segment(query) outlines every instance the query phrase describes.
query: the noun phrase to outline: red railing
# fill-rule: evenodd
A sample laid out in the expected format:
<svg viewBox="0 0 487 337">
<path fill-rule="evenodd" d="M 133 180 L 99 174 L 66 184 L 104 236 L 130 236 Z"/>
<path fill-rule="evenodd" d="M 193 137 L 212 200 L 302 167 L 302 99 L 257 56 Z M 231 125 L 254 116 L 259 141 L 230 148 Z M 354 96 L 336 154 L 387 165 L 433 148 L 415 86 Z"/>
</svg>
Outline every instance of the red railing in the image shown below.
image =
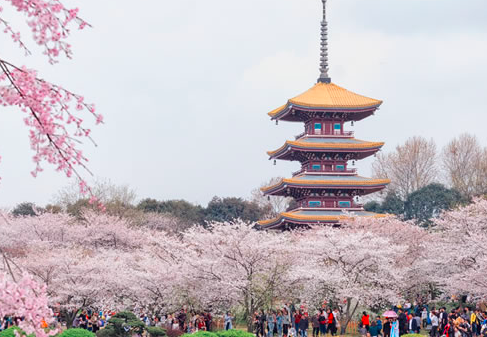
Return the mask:
<svg viewBox="0 0 487 337">
<path fill-rule="evenodd" d="M 342 132 L 333 133 L 312 134 L 308 134 L 307 132 L 304 132 L 296 136 L 295 137 L 296 140 L 304 136 L 311 136 L 315 137 L 320 136 L 324 136 L 347 137 L 353 137 L 354 135 L 354 131 L 346 131 Z"/>
<path fill-rule="evenodd" d="M 301 169 L 297 171 L 292 173 L 293 176 L 306 172 L 309 173 L 337 173 L 337 175 L 345 173 L 346 174 L 353 174 L 357 173 L 357 169 L 349 169 L 340 171 L 327 169 L 326 170 L 318 171 L 310 170 L 307 168 L 301 168 Z"/>
</svg>

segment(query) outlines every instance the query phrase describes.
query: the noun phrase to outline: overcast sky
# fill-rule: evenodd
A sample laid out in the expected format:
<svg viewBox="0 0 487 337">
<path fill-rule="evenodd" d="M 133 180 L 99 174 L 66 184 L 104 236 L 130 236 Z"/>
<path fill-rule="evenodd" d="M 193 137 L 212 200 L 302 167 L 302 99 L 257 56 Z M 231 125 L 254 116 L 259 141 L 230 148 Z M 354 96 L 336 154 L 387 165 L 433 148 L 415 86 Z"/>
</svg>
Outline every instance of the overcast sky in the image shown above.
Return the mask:
<svg viewBox="0 0 487 337">
<path fill-rule="evenodd" d="M 41 76 L 84 95 L 87 101 L 96 103 L 99 112 L 105 115 L 106 124 L 95 128 L 93 135 L 99 145 L 96 149 L 87 143 L 83 150 L 91 158 L 90 167 L 97 177 L 110 179 L 117 184 L 127 184 L 136 190 L 139 198 L 182 199 L 205 205 L 214 195 L 248 197 L 251 190 L 274 176 L 288 176 L 299 167 L 298 163 L 280 162 L 274 167 L 265 152 L 275 149 L 302 131 L 302 123 L 281 123 L 276 127 L 266 114 L 312 86 L 319 75 L 319 38 L 321 0 L 142 0 L 70 1 L 81 6 L 81 15 L 95 27 L 73 35 L 74 58 L 51 67 L 41 55 L 24 58 L 4 34 L 0 36 L 1 56 L 17 64 L 40 69 Z M 333 82 L 357 93 L 384 100 L 378 113 L 352 128 L 359 139 L 386 142 L 385 152 L 415 135 L 432 137 L 440 147 L 453 137 L 467 131 L 476 135 L 487 146 L 485 127 L 487 120 L 487 0 L 329 0 L 330 54 L 330 73 Z M 53 194 L 70 182 L 46 164 L 44 172 L 35 180 L 29 173 L 34 167 L 26 130 L 19 110 L 1 108 L 0 117 L 0 177 L 0 206 L 12 206 L 25 200 L 43 205 L 51 201 Z M 372 158 L 359 163 L 360 174 L 369 175 Z M 15 12 L 9 19 L 15 23 L 22 23 Z"/>
</svg>

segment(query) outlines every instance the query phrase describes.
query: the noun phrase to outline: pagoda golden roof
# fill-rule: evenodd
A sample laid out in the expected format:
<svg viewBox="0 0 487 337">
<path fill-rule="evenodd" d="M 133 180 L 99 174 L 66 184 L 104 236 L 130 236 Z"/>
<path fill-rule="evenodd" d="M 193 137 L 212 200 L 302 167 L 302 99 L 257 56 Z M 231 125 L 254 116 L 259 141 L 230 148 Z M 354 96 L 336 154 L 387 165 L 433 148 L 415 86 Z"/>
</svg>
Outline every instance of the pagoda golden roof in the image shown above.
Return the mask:
<svg viewBox="0 0 487 337">
<path fill-rule="evenodd" d="M 321 222 L 337 222 L 356 217 L 361 217 L 384 218 L 389 215 L 383 214 L 379 214 L 370 212 L 362 211 L 355 212 L 345 213 L 340 210 L 331 211 L 325 210 L 307 210 L 299 209 L 294 211 L 281 213 L 277 217 L 272 219 L 259 221 L 259 225 L 266 226 L 273 224 L 277 224 L 284 220 L 300 222 L 314 223 Z"/>
<path fill-rule="evenodd" d="M 364 109 L 377 107 L 382 104 L 382 101 L 363 96 L 352 92 L 332 83 L 316 83 L 313 87 L 302 94 L 289 100 L 288 103 L 268 113 L 269 116 L 274 117 L 291 105 L 295 105 L 307 108 L 328 109 Z"/>
<path fill-rule="evenodd" d="M 310 142 L 306 139 L 294 141 L 288 141 L 280 148 L 274 151 L 268 151 L 267 154 L 271 156 L 284 150 L 289 146 L 310 149 L 332 149 L 357 150 L 377 148 L 381 147 L 386 143 L 382 142 L 369 142 L 356 139 L 345 139 L 344 141 L 338 141 L 328 142 L 325 137 L 321 142 Z M 351 140 L 354 142 L 349 142 Z"/>
<path fill-rule="evenodd" d="M 275 189 L 285 184 L 314 186 L 312 185 L 321 186 L 369 186 L 386 185 L 390 183 L 390 179 L 377 179 L 367 178 L 359 176 L 343 176 L 323 175 L 319 175 L 303 174 L 292 178 L 286 179 L 282 179 L 276 184 L 266 187 L 261 188 L 262 191 L 265 192 Z"/>
</svg>

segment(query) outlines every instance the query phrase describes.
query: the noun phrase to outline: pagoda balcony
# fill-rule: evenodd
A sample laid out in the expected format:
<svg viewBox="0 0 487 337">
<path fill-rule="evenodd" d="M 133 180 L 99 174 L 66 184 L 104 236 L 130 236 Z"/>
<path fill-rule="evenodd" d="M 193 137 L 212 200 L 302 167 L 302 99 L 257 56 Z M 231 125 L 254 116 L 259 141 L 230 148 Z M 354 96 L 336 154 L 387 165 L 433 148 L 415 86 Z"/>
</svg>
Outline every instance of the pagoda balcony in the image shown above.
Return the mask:
<svg viewBox="0 0 487 337">
<path fill-rule="evenodd" d="M 339 174 L 350 175 L 355 174 L 357 173 L 357 169 L 348 169 L 339 171 L 335 170 L 329 169 L 318 171 L 307 170 L 309 169 L 307 168 L 301 168 L 301 169 L 291 174 L 294 176 L 304 173 L 314 174 L 312 173 L 319 174 L 327 173 L 332 174 L 336 174 L 341 175 Z"/>
<path fill-rule="evenodd" d="M 321 134 L 309 133 L 305 131 L 305 132 L 302 133 L 294 137 L 297 140 L 306 136 L 307 137 L 319 137 L 330 138 L 330 137 L 334 138 L 338 138 L 342 137 L 345 138 L 349 138 L 354 136 L 354 131 L 345 131 L 333 133 L 323 133 Z"/>
</svg>

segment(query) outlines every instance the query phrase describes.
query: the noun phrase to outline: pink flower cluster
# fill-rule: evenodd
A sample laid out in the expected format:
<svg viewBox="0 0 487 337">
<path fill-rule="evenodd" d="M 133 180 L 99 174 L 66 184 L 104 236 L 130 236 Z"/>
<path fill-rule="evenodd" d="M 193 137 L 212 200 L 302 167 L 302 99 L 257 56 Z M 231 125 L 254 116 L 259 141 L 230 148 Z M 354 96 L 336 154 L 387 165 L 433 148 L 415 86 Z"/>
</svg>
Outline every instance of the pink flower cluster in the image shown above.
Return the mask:
<svg viewBox="0 0 487 337">
<path fill-rule="evenodd" d="M 0 66 L 3 71 L 0 75 L 0 105 L 7 106 L 17 106 L 25 113 L 24 122 L 30 128 L 29 135 L 31 147 L 35 152 L 33 159 L 36 165 L 32 173 L 34 177 L 43 170 L 41 166 L 42 160 L 54 165 L 56 170 L 64 172 L 69 177 L 75 175 L 81 179 L 75 167 L 86 168 L 87 159 L 79 148 L 82 139 L 87 138 L 91 140 L 90 135 L 91 130 L 85 127 L 79 113 L 83 111 L 93 115 L 97 123 L 102 123 L 103 117 L 95 112 L 94 105 L 85 103 L 83 97 L 73 93 L 61 87 L 42 80 L 37 77 L 36 71 L 23 68 L 19 68 L 0 60 Z M 89 192 L 89 188 L 82 182 L 80 187 L 84 193 Z"/>
<path fill-rule="evenodd" d="M 72 55 L 71 45 L 65 41 L 71 32 L 68 27 L 70 23 L 76 22 L 80 30 L 89 24 L 78 16 L 78 8 L 68 9 L 58 0 L 6 0 L 20 12 L 27 16 L 27 22 L 33 34 L 33 38 L 36 43 L 44 47 L 44 53 L 48 56 L 50 63 L 56 63 L 55 59 L 63 52 L 70 59 Z M 14 31 L 6 21 L 0 19 L 0 21 L 5 27 L 5 32 L 10 33 L 14 42 L 20 42 L 22 47 L 27 50 L 24 44 L 20 40 L 20 34 Z"/>
<path fill-rule="evenodd" d="M 24 275 L 22 279 L 17 282 L 10 281 L 6 274 L 0 273 L 0 316 L 11 316 L 22 317 L 25 319 L 19 323 L 21 328 L 29 334 L 32 333 L 39 337 L 45 337 L 54 335 L 57 331 L 51 331 L 47 334 L 41 326 L 43 321 L 48 322 L 52 321 L 52 312 L 48 306 L 48 299 L 46 293 L 46 286 L 38 284 L 29 275 Z"/>
<path fill-rule="evenodd" d="M 56 170 L 64 172 L 68 177 L 75 175 L 80 179 L 80 190 L 85 194 L 91 191 L 78 173 L 75 167 L 80 166 L 87 170 L 86 164 L 87 159 L 79 148 L 80 138 L 90 138 L 90 129 L 85 126 L 79 112 L 86 111 L 94 116 L 97 124 L 102 123 L 103 119 L 102 115 L 96 113 L 93 105 L 85 103 L 83 97 L 75 94 L 57 85 L 52 84 L 37 77 L 36 71 L 24 68 L 20 68 L 0 58 L 0 105 L 7 106 L 18 106 L 26 115 L 24 119 L 26 125 L 30 128 L 29 135 L 31 146 L 35 153 L 33 158 L 36 166 L 31 175 L 35 176 L 42 171 L 41 161 L 45 161 L 56 166 Z M 71 45 L 65 41 L 70 35 L 70 26 L 75 22 L 81 30 L 89 24 L 78 16 L 78 8 L 68 9 L 58 0 L 6 0 L 19 12 L 26 16 L 27 23 L 33 34 L 33 39 L 38 45 L 43 46 L 50 63 L 55 63 L 59 55 L 63 53 L 70 59 L 72 54 Z M 11 35 L 12 39 L 30 55 L 29 50 L 21 39 L 20 33 L 16 32 L 2 16 L 4 8 L 0 7 L 0 26 L 4 26 L 4 32 Z M 98 202 L 93 197 L 90 202 Z M 100 208 L 104 207 L 99 203 Z"/>
</svg>

